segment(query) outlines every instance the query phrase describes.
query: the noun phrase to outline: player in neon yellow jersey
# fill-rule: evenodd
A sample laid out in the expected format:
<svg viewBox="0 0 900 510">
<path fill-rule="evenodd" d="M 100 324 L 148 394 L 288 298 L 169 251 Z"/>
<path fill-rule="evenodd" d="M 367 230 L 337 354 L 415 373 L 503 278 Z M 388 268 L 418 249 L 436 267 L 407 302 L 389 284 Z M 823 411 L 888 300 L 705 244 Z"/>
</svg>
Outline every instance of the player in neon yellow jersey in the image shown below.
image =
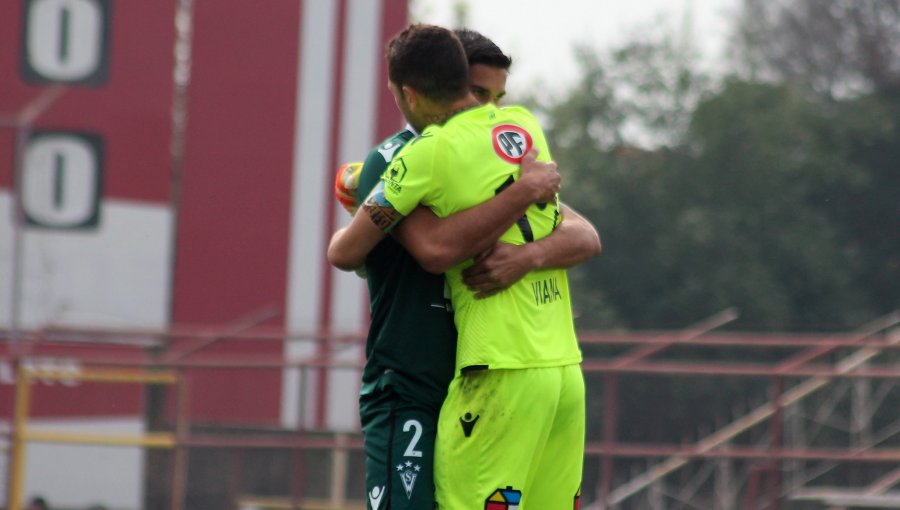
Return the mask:
<svg viewBox="0 0 900 510">
<path fill-rule="evenodd" d="M 523 508 L 571 508 L 576 505 L 582 462 L 584 434 L 584 387 L 579 365 L 581 357 L 574 334 L 565 272 L 561 270 L 532 271 L 526 278 L 494 296 L 479 300 L 462 284 L 462 271 L 470 262 L 447 271 L 459 332 L 456 373 L 440 416 L 435 466 L 439 508 L 466 509 L 498 504 L 497 493 L 521 502 Z M 334 235 L 328 257 L 337 266 L 348 269 L 358 266 L 377 242 L 420 203 L 429 206 L 439 217 L 461 211 L 491 198 L 513 182 L 524 153 L 536 145 L 545 159 L 550 156 L 540 126 L 530 113 L 520 108 L 478 107 L 471 93 L 447 86 L 445 80 L 435 79 L 450 56 L 446 46 L 459 44 L 450 33 L 437 27 L 413 26 L 392 41 L 389 47 L 390 87 L 405 117 L 447 123 L 430 127 L 396 156 L 381 182 L 349 226 Z M 547 237 L 561 220 L 555 196 L 547 196 L 529 208 L 526 215 L 500 239 L 517 245 Z"/>
<path fill-rule="evenodd" d="M 438 414 L 454 372 L 456 332 L 443 274 L 429 274 L 413 258 L 430 259 L 429 266 L 436 272 L 483 251 L 520 217 L 531 200 L 509 202 L 526 180 L 521 178 L 510 190 L 495 199 L 507 204 L 498 211 L 495 204 L 486 203 L 451 218 L 438 218 L 425 206 L 406 219 L 391 236 L 381 241 L 367 258 L 365 268 L 371 303 L 371 321 L 366 342 L 366 358 L 360 394 L 360 422 L 365 436 L 367 506 L 369 510 L 434 508 L 433 460 Z M 471 282 L 484 293 L 496 292 L 525 275 L 528 269 L 542 265 L 568 267 L 594 256 L 600 247 L 597 233 L 586 219 L 567 213 L 566 221 L 549 237 L 526 248 L 499 244 L 482 257 Z M 372 150 L 364 163 L 343 165 L 336 180 L 335 195 L 351 214 L 379 180 L 395 154 L 425 126 L 408 125 Z M 461 37 L 469 62 L 469 86 L 480 101 L 498 101 L 505 93 L 505 85 L 511 60 L 491 41 L 477 32 L 461 29 L 456 32 Z M 529 171 L 551 184 L 553 172 L 541 171 L 542 166 L 522 161 L 522 175 Z M 408 253 L 403 245 L 412 245 Z"/>
</svg>

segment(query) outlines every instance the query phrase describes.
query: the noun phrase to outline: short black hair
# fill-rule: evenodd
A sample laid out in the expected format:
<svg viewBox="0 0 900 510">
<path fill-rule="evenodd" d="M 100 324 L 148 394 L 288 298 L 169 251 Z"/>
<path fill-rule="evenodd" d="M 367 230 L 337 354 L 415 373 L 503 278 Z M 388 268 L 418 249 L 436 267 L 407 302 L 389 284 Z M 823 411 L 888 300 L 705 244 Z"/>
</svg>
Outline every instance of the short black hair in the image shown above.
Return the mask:
<svg viewBox="0 0 900 510">
<path fill-rule="evenodd" d="M 43 497 L 37 496 L 31 500 L 29 506 L 36 506 L 44 510 L 49 510 L 49 505 Z"/>
<path fill-rule="evenodd" d="M 388 73 L 391 81 L 400 88 L 406 84 L 430 100 L 440 103 L 450 103 L 465 96 L 469 92 L 467 58 L 461 42 L 452 31 L 438 26 L 422 24 L 412 24 L 388 42 L 387 51 Z"/>
<path fill-rule="evenodd" d="M 512 58 L 504 53 L 493 41 L 476 31 L 464 28 L 459 28 L 454 31 L 462 43 L 466 54 L 469 66 L 477 64 L 482 64 L 501 69 L 509 70 L 512 64 Z"/>
</svg>

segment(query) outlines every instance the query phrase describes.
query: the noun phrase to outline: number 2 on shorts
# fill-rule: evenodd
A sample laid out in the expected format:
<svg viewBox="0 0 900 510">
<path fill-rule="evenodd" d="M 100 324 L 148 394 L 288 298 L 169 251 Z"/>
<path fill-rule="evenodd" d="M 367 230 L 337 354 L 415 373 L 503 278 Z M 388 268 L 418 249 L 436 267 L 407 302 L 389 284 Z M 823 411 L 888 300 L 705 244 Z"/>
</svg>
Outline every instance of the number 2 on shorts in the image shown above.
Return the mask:
<svg viewBox="0 0 900 510">
<path fill-rule="evenodd" d="M 412 429 L 414 429 L 413 436 L 404 453 L 404 457 L 422 457 L 423 455 L 422 451 L 415 449 L 421 437 L 423 428 L 420 422 L 414 419 L 408 419 L 403 426 L 403 431 L 408 432 Z"/>
</svg>

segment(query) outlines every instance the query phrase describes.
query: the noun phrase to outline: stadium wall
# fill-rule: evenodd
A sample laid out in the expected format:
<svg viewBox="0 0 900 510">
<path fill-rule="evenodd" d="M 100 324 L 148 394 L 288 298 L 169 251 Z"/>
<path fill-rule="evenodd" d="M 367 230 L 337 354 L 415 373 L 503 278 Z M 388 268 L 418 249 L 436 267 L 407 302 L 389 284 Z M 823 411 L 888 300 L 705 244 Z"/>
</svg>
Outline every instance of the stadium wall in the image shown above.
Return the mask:
<svg viewBox="0 0 900 510">
<path fill-rule="evenodd" d="M 328 234 L 348 218 L 331 198 L 332 173 L 341 162 L 363 158 L 370 147 L 402 125 L 386 85 L 383 44 L 407 23 L 406 0 L 271 0 L 265 7 L 239 0 L 155 0 L 151 2 L 117 2 L 113 0 L 18 0 L 8 2 L 0 19 L 0 328 L 15 332 L 57 327 L 138 329 L 163 332 L 179 324 L 204 325 L 211 331 L 233 332 L 252 326 L 270 326 L 295 336 L 360 331 L 367 321 L 366 291 L 361 279 L 328 268 L 324 255 Z M 357 372 L 308 373 L 289 368 L 282 372 L 213 371 L 192 376 L 191 419 L 201 422 L 346 430 L 356 429 Z M 143 427 L 146 395 L 136 386 L 111 390 L 89 385 L 55 398 L 52 387 L 33 408 L 33 418 L 80 431 L 87 422 L 125 423 L 127 430 Z M 283 355 L 288 362 L 311 356 L 359 361 L 364 355 L 359 347 L 335 352 L 323 342 L 213 342 L 189 356 L 191 360 L 211 356 Z M 190 78 L 185 90 L 184 158 L 174 151 L 173 129 L 176 17 L 189 12 L 190 55 Z M 53 494 L 53 473 L 74 469 L 103 448 L 81 447 L 84 458 L 52 459 L 37 449 L 29 453 L 27 491 Z M 27 340 L 0 344 L 0 415 L 10 416 L 16 355 L 28 352 Z M 142 459 L 126 455 L 116 468 L 140 475 Z M 174 351 L 196 347 L 196 338 L 167 338 Z M 66 361 L 66 349 L 54 351 L 54 359 Z"/>
</svg>

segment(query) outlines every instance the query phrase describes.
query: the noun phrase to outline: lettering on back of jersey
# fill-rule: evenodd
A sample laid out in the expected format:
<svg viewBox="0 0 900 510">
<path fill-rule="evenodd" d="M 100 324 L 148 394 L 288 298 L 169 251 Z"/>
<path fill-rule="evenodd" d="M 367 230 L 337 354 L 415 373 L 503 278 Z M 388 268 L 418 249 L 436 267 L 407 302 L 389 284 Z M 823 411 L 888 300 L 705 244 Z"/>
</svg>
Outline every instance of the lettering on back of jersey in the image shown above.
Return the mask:
<svg viewBox="0 0 900 510">
<path fill-rule="evenodd" d="M 535 281 L 531 283 L 536 305 L 541 305 L 557 301 L 562 298 L 556 277 L 551 277 L 551 278 Z"/>
<path fill-rule="evenodd" d="M 533 145 L 533 140 L 529 132 L 518 125 L 508 124 L 503 124 L 493 128 L 492 133 L 492 139 L 493 147 L 497 155 L 502 159 L 510 163 L 519 164 L 526 153 Z"/>
</svg>

